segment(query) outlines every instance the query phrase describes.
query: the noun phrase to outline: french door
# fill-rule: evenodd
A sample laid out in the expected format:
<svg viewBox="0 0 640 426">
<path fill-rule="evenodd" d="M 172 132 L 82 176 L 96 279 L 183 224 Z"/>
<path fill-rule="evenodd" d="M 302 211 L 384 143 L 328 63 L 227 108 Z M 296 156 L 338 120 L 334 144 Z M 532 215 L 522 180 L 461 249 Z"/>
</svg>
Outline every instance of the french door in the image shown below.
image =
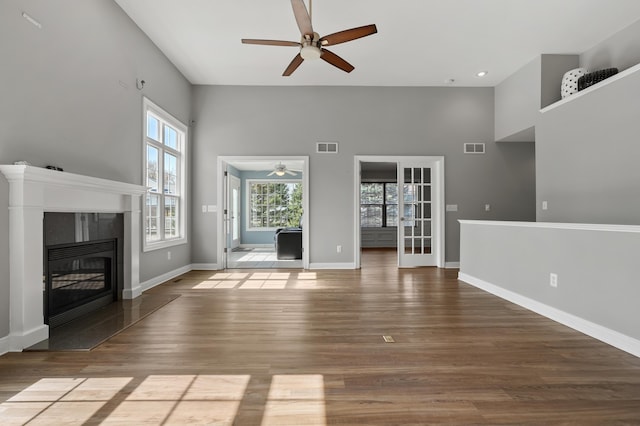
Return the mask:
<svg viewBox="0 0 640 426">
<path fill-rule="evenodd" d="M 428 160 L 412 161 L 398 161 L 398 213 L 400 217 L 398 227 L 398 267 L 438 266 L 440 229 L 439 225 L 440 219 L 439 192 L 437 162 Z"/>
</svg>

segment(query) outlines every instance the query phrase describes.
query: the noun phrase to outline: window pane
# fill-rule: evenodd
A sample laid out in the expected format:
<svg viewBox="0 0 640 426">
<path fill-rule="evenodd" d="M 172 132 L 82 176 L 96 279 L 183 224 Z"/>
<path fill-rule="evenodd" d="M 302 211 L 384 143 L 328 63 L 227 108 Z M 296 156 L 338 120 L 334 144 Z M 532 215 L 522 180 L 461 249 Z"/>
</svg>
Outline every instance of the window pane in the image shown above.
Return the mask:
<svg viewBox="0 0 640 426">
<path fill-rule="evenodd" d="M 177 194 L 177 159 L 173 154 L 164 153 L 164 193 L 173 195 Z"/>
<path fill-rule="evenodd" d="M 382 206 L 374 205 L 362 205 L 360 209 L 361 211 L 361 227 L 382 227 Z"/>
<path fill-rule="evenodd" d="M 154 147 L 150 145 L 147 145 L 147 175 L 146 186 L 149 187 L 151 192 L 158 192 L 158 175 L 159 171 L 158 169 L 159 151 Z"/>
<path fill-rule="evenodd" d="M 385 185 L 386 191 L 385 196 L 385 200 L 387 204 L 397 204 L 398 202 L 398 188 L 396 183 L 386 183 Z"/>
<path fill-rule="evenodd" d="M 164 144 L 169 147 L 173 149 L 178 149 L 178 144 L 177 131 L 171 127 L 165 125 L 164 128 Z"/>
<path fill-rule="evenodd" d="M 149 114 L 147 114 L 147 137 L 149 137 L 153 139 L 158 141 L 159 139 L 159 120 L 155 118 Z"/>
<path fill-rule="evenodd" d="M 386 226 L 397 226 L 398 224 L 398 206 L 396 205 L 386 205 Z"/>
<path fill-rule="evenodd" d="M 406 184 L 403 186 L 404 198 L 404 202 L 406 203 L 410 203 L 415 201 L 416 200 L 415 191 L 415 185 L 410 185 Z"/>
<path fill-rule="evenodd" d="M 160 232 L 159 228 L 160 222 L 159 196 L 156 194 L 148 194 L 146 198 L 146 207 L 145 230 L 146 240 L 150 242 L 160 240 Z"/>
<path fill-rule="evenodd" d="M 250 223 L 251 228 L 268 228 L 295 227 L 299 226 L 300 221 L 302 214 L 302 185 L 298 183 L 284 182 L 275 182 L 253 183 L 250 184 L 250 204 L 249 209 L 252 213 Z"/>
<path fill-rule="evenodd" d="M 361 204 L 383 204 L 383 184 L 379 183 L 361 183 Z"/>
<path fill-rule="evenodd" d="M 165 239 L 174 238 L 178 237 L 178 222 L 179 218 L 178 213 L 178 199 L 174 197 L 165 197 L 165 204 L 164 208 L 165 216 Z"/>
</svg>

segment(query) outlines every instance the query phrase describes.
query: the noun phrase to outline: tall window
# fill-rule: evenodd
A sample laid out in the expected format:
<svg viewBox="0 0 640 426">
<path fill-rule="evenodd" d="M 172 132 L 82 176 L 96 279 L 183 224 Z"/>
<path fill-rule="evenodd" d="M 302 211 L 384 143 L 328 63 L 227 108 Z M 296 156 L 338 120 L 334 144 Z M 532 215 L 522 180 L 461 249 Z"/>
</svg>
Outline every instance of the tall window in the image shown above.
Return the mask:
<svg viewBox="0 0 640 426">
<path fill-rule="evenodd" d="M 259 180 L 249 180 L 247 183 L 249 207 L 248 228 L 255 230 L 267 230 L 284 227 L 295 227 L 299 226 L 302 215 L 302 183 L 298 182 L 277 180 L 273 181 Z"/>
<path fill-rule="evenodd" d="M 398 226 L 398 185 L 395 183 L 361 183 L 360 204 L 360 211 L 361 227 L 394 227 Z M 405 184 L 403 185 L 405 218 L 409 219 L 413 217 L 414 204 L 412 202 L 413 186 Z M 407 221 L 404 226 L 411 226 L 411 222 Z"/>
<path fill-rule="evenodd" d="M 146 98 L 144 104 L 145 133 L 144 138 L 144 181 L 148 189 L 145 201 L 144 211 L 145 223 L 145 249 L 151 249 L 181 243 L 186 239 L 185 232 L 185 160 L 187 127 Z"/>
</svg>

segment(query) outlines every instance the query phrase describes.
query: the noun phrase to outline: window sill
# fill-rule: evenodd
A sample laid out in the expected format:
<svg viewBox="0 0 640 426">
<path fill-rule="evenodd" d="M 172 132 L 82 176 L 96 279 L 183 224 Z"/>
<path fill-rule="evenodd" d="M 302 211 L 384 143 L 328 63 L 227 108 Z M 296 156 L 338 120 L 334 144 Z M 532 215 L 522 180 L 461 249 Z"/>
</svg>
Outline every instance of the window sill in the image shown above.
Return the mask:
<svg viewBox="0 0 640 426">
<path fill-rule="evenodd" d="M 150 252 L 175 246 L 187 244 L 187 237 L 151 243 L 143 242 L 143 252 Z"/>
</svg>

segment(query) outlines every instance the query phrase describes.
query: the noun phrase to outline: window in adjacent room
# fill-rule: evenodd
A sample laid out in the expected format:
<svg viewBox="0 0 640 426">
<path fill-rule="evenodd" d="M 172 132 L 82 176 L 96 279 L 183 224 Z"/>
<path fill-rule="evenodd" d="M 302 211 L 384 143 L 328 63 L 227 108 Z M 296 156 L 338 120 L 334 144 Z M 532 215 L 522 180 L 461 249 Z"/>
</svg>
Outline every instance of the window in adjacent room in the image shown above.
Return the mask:
<svg viewBox="0 0 640 426">
<path fill-rule="evenodd" d="M 361 227 L 367 227 L 371 228 L 380 227 L 394 227 L 398 226 L 398 185 L 395 183 L 361 183 L 360 202 L 360 219 Z M 409 201 L 413 188 L 409 185 L 404 185 L 404 198 L 405 218 L 411 218 L 414 205 Z M 409 222 L 404 226 L 412 226 Z"/>
<path fill-rule="evenodd" d="M 291 227 L 298 227 L 302 216 L 302 183 L 298 181 L 268 180 L 248 180 L 247 183 L 248 205 L 249 205 L 248 225 L 249 230 L 273 230 L 278 228 Z"/>
<path fill-rule="evenodd" d="M 145 98 L 144 103 L 144 184 L 149 188 L 144 203 L 144 250 L 150 250 L 186 242 L 186 202 L 185 198 L 186 190 L 186 151 L 187 127 L 165 111 Z"/>
</svg>

